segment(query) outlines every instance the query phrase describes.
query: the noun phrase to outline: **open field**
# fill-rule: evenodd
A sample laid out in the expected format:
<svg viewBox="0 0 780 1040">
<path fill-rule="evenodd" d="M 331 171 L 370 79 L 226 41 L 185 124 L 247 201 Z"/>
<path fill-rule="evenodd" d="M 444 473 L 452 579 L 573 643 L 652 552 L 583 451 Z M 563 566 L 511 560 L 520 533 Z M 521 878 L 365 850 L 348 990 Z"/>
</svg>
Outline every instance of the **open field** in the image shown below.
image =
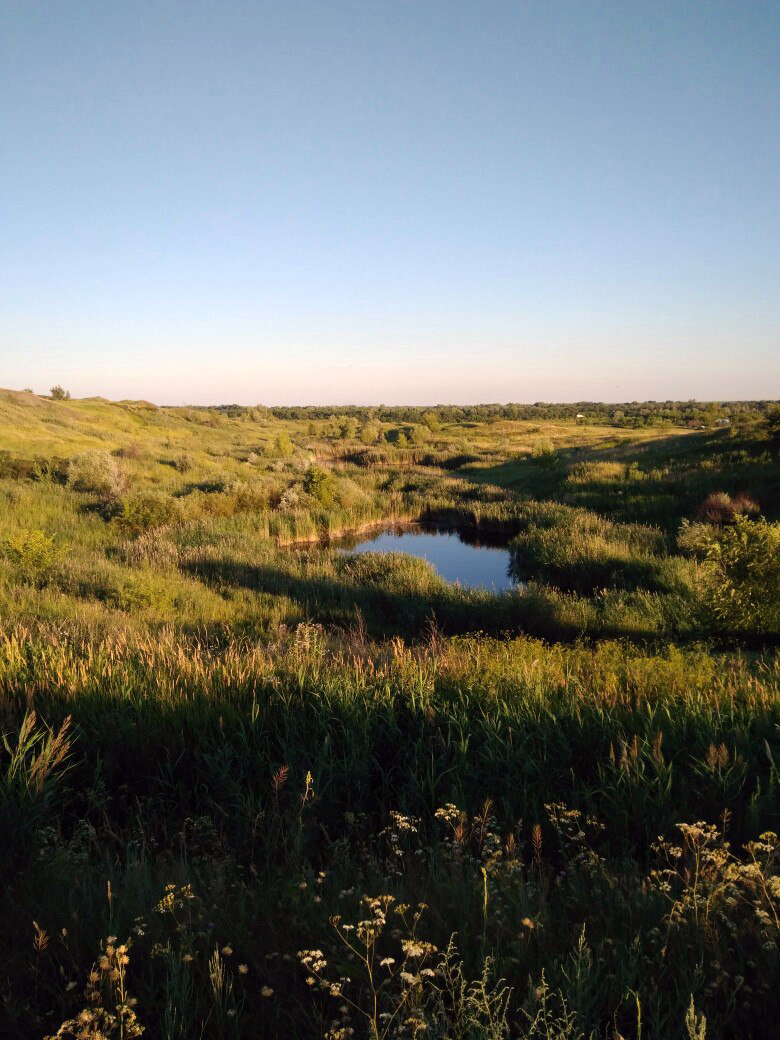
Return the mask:
<svg viewBox="0 0 780 1040">
<path fill-rule="evenodd" d="M 776 980 L 780 958 L 780 661 L 780 467 L 777 425 L 768 403 L 717 408 L 630 406 L 496 410 L 173 409 L 132 402 L 51 400 L 0 391 L 0 846 L 0 1036 L 194 1037 L 664 1038 L 775 1037 L 780 1008 Z M 339 555 L 327 539 L 389 520 L 430 521 L 505 535 L 523 586 L 501 595 L 446 584 L 425 562 L 404 556 Z"/>
</svg>

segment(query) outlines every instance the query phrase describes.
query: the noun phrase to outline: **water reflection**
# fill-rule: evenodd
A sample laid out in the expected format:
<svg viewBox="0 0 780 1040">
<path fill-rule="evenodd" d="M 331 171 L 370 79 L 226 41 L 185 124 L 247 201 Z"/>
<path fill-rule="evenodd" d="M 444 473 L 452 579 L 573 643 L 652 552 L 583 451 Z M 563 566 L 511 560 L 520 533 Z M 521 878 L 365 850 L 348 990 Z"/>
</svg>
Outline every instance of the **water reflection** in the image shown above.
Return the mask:
<svg viewBox="0 0 780 1040">
<path fill-rule="evenodd" d="M 454 529 L 425 525 L 404 526 L 397 525 L 332 540 L 330 544 L 346 554 L 369 552 L 400 552 L 427 560 L 444 580 L 470 588 L 485 588 L 499 592 L 518 587 L 519 578 L 506 535 L 469 528 Z"/>
</svg>

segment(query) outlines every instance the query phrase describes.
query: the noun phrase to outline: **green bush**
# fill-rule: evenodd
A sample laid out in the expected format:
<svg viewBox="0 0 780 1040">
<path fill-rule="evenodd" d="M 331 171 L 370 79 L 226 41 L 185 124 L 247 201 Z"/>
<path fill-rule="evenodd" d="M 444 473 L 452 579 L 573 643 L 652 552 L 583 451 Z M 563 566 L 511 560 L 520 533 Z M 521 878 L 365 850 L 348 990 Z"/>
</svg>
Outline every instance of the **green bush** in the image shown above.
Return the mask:
<svg viewBox="0 0 780 1040">
<path fill-rule="evenodd" d="M 360 432 L 360 439 L 363 444 L 368 445 L 376 444 L 381 437 L 382 433 L 380 426 L 375 422 L 370 422 L 365 424 Z"/>
<path fill-rule="evenodd" d="M 165 587 L 157 580 L 154 572 L 150 570 L 144 570 L 137 574 L 126 578 L 114 589 L 110 599 L 120 610 L 131 613 L 141 610 L 164 610 L 169 604 L 169 597 Z"/>
<path fill-rule="evenodd" d="M 307 471 L 303 482 L 304 491 L 311 496 L 322 505 L 328 507 L 333 503 L 336 489 L 336 483 L 332 474 L 318 467 L 312 466 Z"/>
<path fill-rule="evenodd" d="M 752 521 L 740 515 L 736 515 L 733 525 L 712 531 L 705 547 L 706 598 L 716 618 L 724 625 L 738 631 L 751 631 L 764 634 L 780 634 L 780 523 L 769 523 L 763 519 Z"/>
<path fill-rule="evenodd" d="M 542 469 L 553 469 L 559 465 L 560 461 L 560 457 L 552 441 L 548 439 L 542 439 L 532 446 L 531 456 L 535 464 Z"/>
<path fill-rule="evenodd" d="M 40 580 L 51 568 L 59 553 L 53 536 L 47 535 L 41 529 L 21 530 L 6 539 L 6 554 L 10 559 L 20 577 L 24 580 Z"/>
<path fill-rule="evenodd" d="M 123 502 L 121 512 L 115 517 L 115 521 L 127 535 L 136 536 L 146 531 L 169 525 L 179 518 L 180 511 L 176 502 L 169 497 L 153 492 L 144 492 L 130 497 Z"/>
<path fill-rule="evenodd" d="M 277 435 L 273 444 L 273 454 L 284 458 L 293 455 L 294 447 L 292 440 L 286 432 L 283 431 Z"/>
<path fill-rule="evenodd" d="M 426 426 L 420 426 L 418 425 L 413 427 L 410 436 L 410 440 L 412 444 L 418 445 L 426 443 L 430 436 L 430 429 Z"/>
</svg>

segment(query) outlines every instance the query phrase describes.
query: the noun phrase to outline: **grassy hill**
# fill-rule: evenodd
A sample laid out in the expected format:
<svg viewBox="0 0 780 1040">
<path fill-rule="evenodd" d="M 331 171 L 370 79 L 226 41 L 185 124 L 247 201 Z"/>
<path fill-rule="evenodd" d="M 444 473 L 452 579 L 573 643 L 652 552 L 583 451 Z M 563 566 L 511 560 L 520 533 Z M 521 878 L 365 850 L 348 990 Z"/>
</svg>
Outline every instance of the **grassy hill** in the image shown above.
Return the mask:
<svg viewBox="0 0 780 1040">
<path fill-rule="evenodd" d="M 626 1037 L 773 1037 L 780 1006 L 773 979 L 780 951 L 780 663 L 780 459 L 767 409 L 744 409 L 728 428 L 657 425 L 632 428 L 600 419 L 522 418 L 365 410 L 330 416 L 289 410 L 173 408 L 98 399 L 55 401 L 22 392 L 0 391 L 0 913 L 0 1036 L 158 1037 Z M 341 556 L 332 539 L 387 520 L 437 523 L 504 540 L 523 583 L 505 594 L 448 585 L 423 561 L 404 556 Z"/>
</svg>

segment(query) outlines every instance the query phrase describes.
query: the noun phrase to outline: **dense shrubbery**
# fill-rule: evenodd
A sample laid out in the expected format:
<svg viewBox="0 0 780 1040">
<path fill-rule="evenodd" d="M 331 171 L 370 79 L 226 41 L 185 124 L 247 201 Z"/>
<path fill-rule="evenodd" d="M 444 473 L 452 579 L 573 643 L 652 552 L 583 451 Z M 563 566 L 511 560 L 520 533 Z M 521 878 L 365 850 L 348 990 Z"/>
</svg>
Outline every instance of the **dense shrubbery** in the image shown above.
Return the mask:
<svg viewBox="0 0 780 1040">
<path fill-rule="evenodd" d="M 56 457 L 46 457 L 28 458 L 16 457 L 7 451 L 0 451 L 0 479 L 25 480 L 37 481 L 47 478 L 59 483 L 64 483 L 67 479 L 69 462 L 65 459 Z"/>
</svg>

